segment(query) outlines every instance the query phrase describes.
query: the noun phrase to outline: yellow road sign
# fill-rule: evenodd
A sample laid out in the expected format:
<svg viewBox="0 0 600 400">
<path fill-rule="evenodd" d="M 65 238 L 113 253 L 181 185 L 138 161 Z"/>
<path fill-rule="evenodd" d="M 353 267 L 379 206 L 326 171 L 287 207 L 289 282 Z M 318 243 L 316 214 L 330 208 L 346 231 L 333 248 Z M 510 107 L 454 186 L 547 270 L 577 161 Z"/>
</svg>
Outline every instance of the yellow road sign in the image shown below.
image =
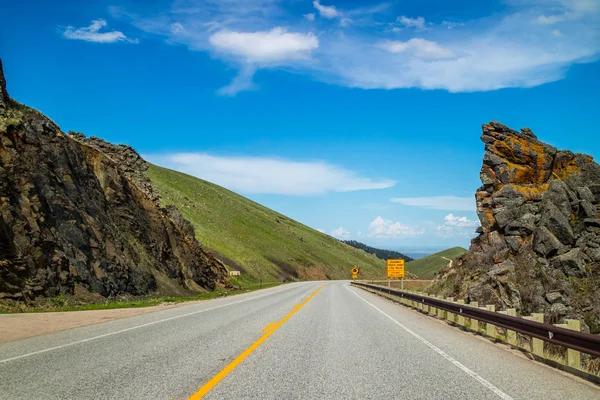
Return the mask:
<svg viewBox="0 0 600 400">
<path fill-rule="evenodd" d="M 358 275 L 354 273 L 352 275 L 352 279 L 357 279 L 358 277 Z"/>
<path fill-rule="evenodd" d="M 354 275 L 359 273 L 359 269 L 357 267 L 353 267 L 351 270 L 351 273 Z"/>
<path fill-rule="evenodd" d="M 387 260 L 387 277 L 390 278 L 404 278 L 405 273 L 404 272 L 404 260 L 402 259 L 396 259 L 394 260 Z"/>
</svg>

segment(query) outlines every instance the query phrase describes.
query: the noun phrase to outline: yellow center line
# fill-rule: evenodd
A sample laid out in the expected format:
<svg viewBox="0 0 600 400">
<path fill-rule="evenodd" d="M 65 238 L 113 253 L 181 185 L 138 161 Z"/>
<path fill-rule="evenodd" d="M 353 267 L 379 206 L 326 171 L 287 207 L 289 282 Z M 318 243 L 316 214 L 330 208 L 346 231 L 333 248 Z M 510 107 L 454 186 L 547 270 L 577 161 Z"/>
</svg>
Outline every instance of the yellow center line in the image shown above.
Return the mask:
<svg viewBox="0 0 600 400">
<path fill-rule="evenodd" d="M 190 396 L 188 400 L 196 400 L 200 399 L 204 396 L 211 390 L 225 377 L 232 371 L 273 333 L 288 320 L 320 291 L 325 285 L 324 283 L 312 293 L 301 303 L 294 306 L 291 312 L 282 319 L 276 323 L 272 323 L 272 328 L 270 323 L 266 328 L 270 328 L 255 342 L 242 353 L 222 370 L 200 388 L 197 392 Z"/>
</svg>

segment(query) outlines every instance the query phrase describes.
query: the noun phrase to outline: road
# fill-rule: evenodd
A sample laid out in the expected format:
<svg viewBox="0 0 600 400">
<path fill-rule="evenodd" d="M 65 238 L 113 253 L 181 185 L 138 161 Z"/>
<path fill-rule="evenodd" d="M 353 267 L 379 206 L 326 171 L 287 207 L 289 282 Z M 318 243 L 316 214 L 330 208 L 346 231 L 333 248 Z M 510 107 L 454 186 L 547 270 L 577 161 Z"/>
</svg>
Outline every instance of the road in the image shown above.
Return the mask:
<svg viewBox="0 0 600 400">
<path fill-rule="evenodd" d="M 341 281 L 296 283 L 232 297 L 217 299 L 162 311 L 0 344 L 0 399 L 177 399 L 198 398 L 206 391 L 205 399 L 385 399 L 394 398 L 417 399 L 599 399 L 600 395 L 598 388 L 515 354 L 486 340 L 448 326 L 443 322 L 426 316 Z"/>
</svg>

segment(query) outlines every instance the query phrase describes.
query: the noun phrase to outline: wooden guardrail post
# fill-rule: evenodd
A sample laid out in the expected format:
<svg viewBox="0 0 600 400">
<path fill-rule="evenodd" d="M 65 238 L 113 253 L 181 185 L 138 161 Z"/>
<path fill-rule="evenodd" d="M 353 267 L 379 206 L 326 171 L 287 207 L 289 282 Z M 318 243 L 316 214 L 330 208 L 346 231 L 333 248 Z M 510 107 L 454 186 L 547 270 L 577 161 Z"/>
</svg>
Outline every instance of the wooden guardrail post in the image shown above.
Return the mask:
<svg viewBox="0 0 600 400">
<path fill-rule="evenodd" d="M 457 324 L 464 327 L 466 326 L 465 323 L 465 316 L 464 318 L 463 314 L 457 314 Z M 465 303 L 464 300 L 457 300 L 457 304 L 462 305 L 466 304 Z"/>
<path fill-rule="evenodd" d="M 507 343 L 513 346 L 517 347 L 517 335 L 515 331 L 507 329 L 506 332 L 506 339 Z M 510 308 L 505 311 L 507 315 L 516 317 L 516 309 L 512 308 Z"/>
<path fill-rule="evenodd" d="M 566 353 L 566 357 L 565 364 L 570 367 L 578 369 L 581 369 L 581 356 L 580 352 L 572 349 L 567 349 Z M 575 330 L 579 332 L 581 330 L 580 325 L 580 321 L 573 319 L 567 319 L 566 321 L 567 329 Z"/>
<path fill-rule="evenodd" d="M 450 321 L 455 322 L 455 314 L 450 312 L 446 312 L 446 319 Z M 450 302 L 454 302 L 454 298 L 452 297 L 448 297 L 447 296 L 446 301 Z"/>
<path fill-rule="evenodd" d="M 531 337 L 531 352 L 535 355 L 540 357 L 544 357 L 544 344 L 543 340 Z M 534 313 L 530 316 L 524 317 L 523 318 L 537 322 L 544 323 L 544 313 Z"/>
<path fill-rule="evenodd" d="M 435 316 L 437 312 L 435 307 L 433 305 L 429 305 L 428 307 L 428 311 L 429 315 L 434 316 Z M 434 298 L 434 296 L 433 295 L 429 295 L 430 298 Z"/>
<path fill-rule="evenodd" d="M 473 331 L 478 332 L 479 332 L 479 320 L 472 318 L 470 318 L 470 327 Z M 468 304 L 471 307 L 477 308 L 479 307 L 478 302 L 472 302 Z"/>
<path fill-rule="evenodd" d="M 446 311 L 440 308 L 437 309 L 438 313 L 438 317 L 443 318 L 441 319 L 446 319 Z M 443 300 L 443 297 L 439 295 L 435 297 L 441 300 Z"/>
<path fill-rule="evenodd" d="M 491 337 L 494 338 L 496 337 L 496 326 L 490 323 L 486 323 L 486 335 Z M 495 305 L 485 305 L 487 306 L 481 308 L 488 310 L 489 311 L 495 312 Z"/>
<path fill-rule="evenodd" d="M 439 311 L 437 307 L 433 306 L 430 306 L 430 313 L 432 316 L 436 316 L 439 315 Z M 432 298 L 438 298 L 438 296 L 434 295 L 432 295 Z"/>
</svg>

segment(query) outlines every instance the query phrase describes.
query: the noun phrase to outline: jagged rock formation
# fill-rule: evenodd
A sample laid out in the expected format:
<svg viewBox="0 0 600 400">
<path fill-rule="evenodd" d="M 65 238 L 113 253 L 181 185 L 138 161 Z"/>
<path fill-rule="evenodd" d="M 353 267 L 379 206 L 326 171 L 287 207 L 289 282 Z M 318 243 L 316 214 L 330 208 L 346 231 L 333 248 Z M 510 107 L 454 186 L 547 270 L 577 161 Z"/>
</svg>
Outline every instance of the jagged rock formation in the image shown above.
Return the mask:
<svg viewBox="0 0 600 400">
<path fill-rule="evenodd" d="M 159 196 L 144 173 L 147 165 L 131 147 L 114 145 L 95 138 L 87 139 L 81 134 L 65 135 L 56 124 L 40 113 L 9 99 L 0 63 L 0 299 L 30 299 L 39 296 L 51 296 L 61 293 L 91 292 L 106 296 L 124 294 L 139 295 L 157 292 L 164 294 L 188 294 L 228 285 L 225 266 L 203 249 L 194 237 L 193 228 L 173 206 L 167 210 L 158 206 Z"/>
<path fill-rule="evenodd" d="M 518 132 L 494 122 L 483 126 L 482 140 L 486 150 L 480 176 L 483 186 L 476 192 L 477 212 L 482 225 L 478 230 L 479 236 L 472 240 L 470 250 L 450 269 L 443 271 L 432 289 L 447 295 L 454 295 L 484 304 L 495 304 L 501 307 L 515 307 L 524 313 L 545 312 L 550 322 L 557 322 L 565 317 L 582 319 L 585 329 L 600 333 L 600 167 L 590 156 L 557 149 L 538 140 L 531 130 L 525 128 Z"/>
</svg>

